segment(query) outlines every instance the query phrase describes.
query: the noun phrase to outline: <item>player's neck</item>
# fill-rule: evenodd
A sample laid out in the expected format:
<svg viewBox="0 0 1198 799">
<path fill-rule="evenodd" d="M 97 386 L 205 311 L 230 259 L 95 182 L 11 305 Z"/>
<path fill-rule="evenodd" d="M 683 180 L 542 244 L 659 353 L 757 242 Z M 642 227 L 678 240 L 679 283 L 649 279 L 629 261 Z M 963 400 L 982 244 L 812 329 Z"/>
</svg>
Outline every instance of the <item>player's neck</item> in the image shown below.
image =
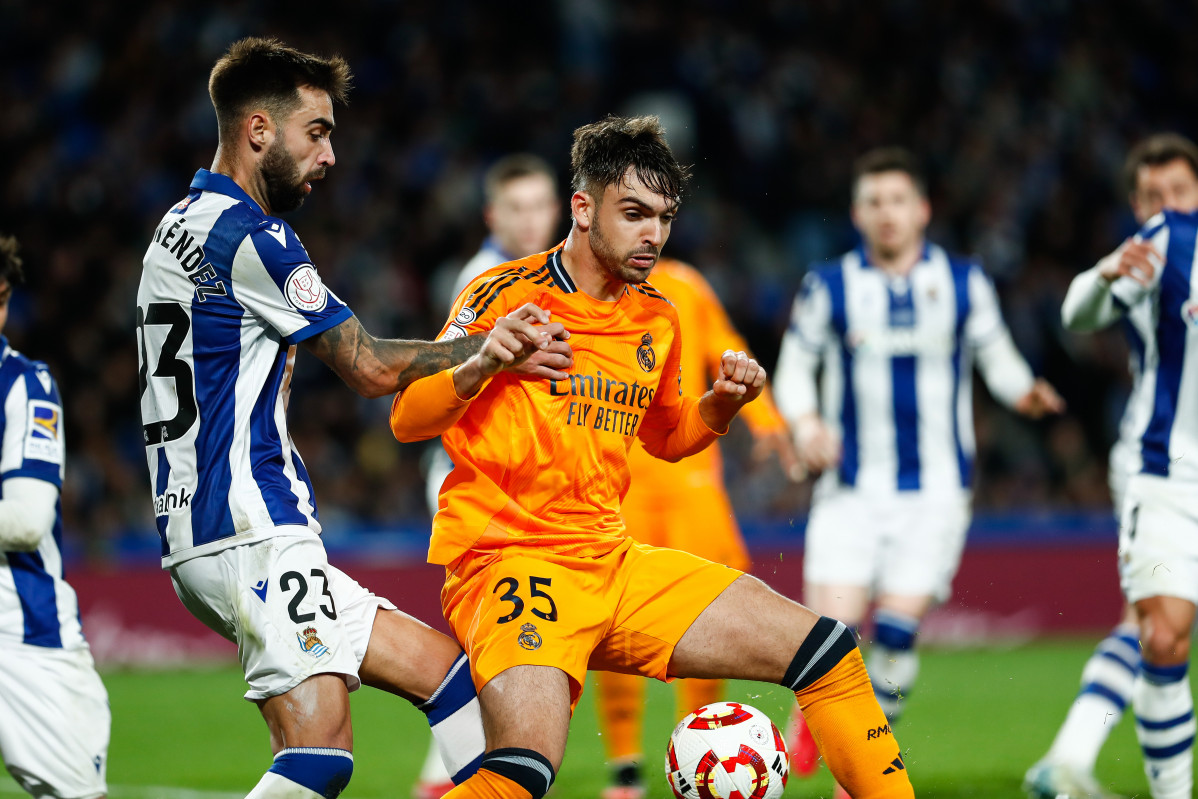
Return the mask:
<svg viewBox="0 0 1198 799">
<path fill-rule="evenodd" d="M 210 172 L 222 174 L 230 178 L 255 201 L 266 215 L 270 215 L 271 211 L 269 204 L 266 199 L 265 183 L 259 170 L 245 164 L 244 160 L 236 158 L 222 147 L 218 147 Z"/>
<path fill-rule="evenodd" d="M 613 277 L 602 267 L 588 243 L 572 228 L 562 251 L 562 264 L 577 289 L 597 300 L 609 302 L 618 300 L 623 293 L 626 286 L 625 282 Z"/>
<path fill-rule="evenodd" d="M 924 240 L 920 237 L 912 245 L 890 253 L 882 253 L 875 248 L 867 245 L 867 253 L 870 264 L 893 276 L 903 277 L 909 274 L 917 263 L 921 260 L 924 248 Z"/>
</svg>

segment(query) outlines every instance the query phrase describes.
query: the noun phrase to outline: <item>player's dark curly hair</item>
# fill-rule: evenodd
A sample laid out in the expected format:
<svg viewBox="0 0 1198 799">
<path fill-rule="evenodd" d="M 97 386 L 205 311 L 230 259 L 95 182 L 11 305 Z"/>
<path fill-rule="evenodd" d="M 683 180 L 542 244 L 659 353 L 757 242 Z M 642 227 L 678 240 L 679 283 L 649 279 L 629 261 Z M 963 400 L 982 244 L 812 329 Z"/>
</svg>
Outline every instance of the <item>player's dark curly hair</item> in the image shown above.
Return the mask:
<svg viewBox="0 0 1198 799">
<path fill-rule="evenodd" d="M 622 183 L 628 170 L 632 168 L 637 176 L 651 191 L 679 202 L 690 173 L 689 168 L 678 163 L 668 145 L 663 127 L 656 116 L 620 117 L 612 115 L 601 121 L 582 126 L 575 130 L 571 156 L 573 190 L 585 192 L 600 201 L 607 186 Z"/>
<path fill-rule="evenodd" d="M 927 197 L 927 181 L 914 154 L 905 148 L 894 146 L 887 146 L 869 150 L 857 158 L 853 165 L 852 182 L 854 199 L 856 198 L 859 182 L 863 176 L 897 171 L 908 174 L 921 196 Z"/>
<path fill-rule="evenodd" d="M 19 244 L 15 236 L 8 236 L 0 235 L 0 280 L 7 281 L 9 286 L 24 283 L 23 260 L 18 256 Z"/>
<path fill-rule="evenodd" d="M 1138 171 L 1141 166 L 1160 166 L 1176 160 L 1185 160 L 1194 175 L 1198 178 L 1198 145 L 1184 136 L 1174 133 L 1160 133 L 1148 137 L 1135 145 L 1128 155 L 1124 166 L 1123 175 L 1128 191 L 1133 192 L 1137 191 Z"/>
<path fill-rule="evenodd" d="M 334 103 L 344 103 L 351 85 L 352 75 L 347 63 L 340 56 L 322 57 L 301 52 L 273 38 L 248 37 L 235 42 L 213 67 L 209 81 L 209 93 L 216 112 L 221 140 L 225 139 L 234 130 L 249 111 L 258 108 L 264 109 L 279 124 L 302 103 L 298 87 L 306 86 L 327 92 Z"/>
</svg>

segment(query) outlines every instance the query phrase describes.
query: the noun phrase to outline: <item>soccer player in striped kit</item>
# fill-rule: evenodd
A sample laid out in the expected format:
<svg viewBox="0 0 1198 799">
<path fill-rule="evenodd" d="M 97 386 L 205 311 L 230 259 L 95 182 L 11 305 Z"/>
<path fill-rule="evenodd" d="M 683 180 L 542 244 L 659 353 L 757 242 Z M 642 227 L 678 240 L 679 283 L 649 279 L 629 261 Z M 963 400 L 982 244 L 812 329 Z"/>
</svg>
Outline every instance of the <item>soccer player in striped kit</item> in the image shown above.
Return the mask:
<svg viewBox="0 0 1198 799">
<path fill-rule="evenodd" d="M 439 343 L 377 339 L 365 331 L 350 309 L 326 288 L 294 230 L 275 215 L 297 208 L 335 160 L 332 148 L 333 104 L 344 100 L 350 75 L 343 59 L 310 56 L 270 39 L 248 38 L 235 43 L 214 67 L 208 83 L 221 135 L 213 168 L 198 170 L 187 195 L 162 217 L 144 257 L 137 312 L 143 430 L 163 559 L 180 599 L 198 619 L 236 643 L 252 701 L 257 704 L 270 731 L 274 762 L 249 798 L 337 797 L 354 770 L 348 693 L 364 683 L 404 697 L 424 710 L 456 779 L 466 779 L 481 759 L 484 737 L 466 658 L 454 641 L 399 611 L 327 562 L 311 482 L 288 433 L 286 416 L 292 370 L 300 343 L 364 396 L 382 396 L 464 360 L 482 347 L 482 336 Z M 505 318 L 499 327 L 535 335 L 528 324 Z"/>
<path fill-rule="evenodd" d="M 851 216 L 864 244 L 807 274 L 781 349 L 774 387 L 779 408 L 795 430 L 799 455 L 810 472 L 823 472 L 817 485 L 807 531 L 804 570 L 805 604 L 854 628 L 864 624 L 871 601 L 875 603 L 873 643 L 866 659 L 878 698 L 892 723 L 902 711 L 902 698 L 911 692 L 919 668 L 915 644 L 921 619 L 934 604 L 948 597 L 969 525 L 974 443 L 971 408 L 972 365 L 976 362 L 993 397 L 1031 419 L 1063 410 L 1063 402 L 1048 382 L 1037 380 L 1015 347 L 1003 321 L 994 288 L 978 264 L 953 257 L 924 238 L 931 212 L 921 174 L 907 150 L 884 148 L 865 153 L 855 165 Z M 817 393 L 816 372 L 823 365 L 822 394 Z"/>
<path fill-rule="evenodd" d="M 1198 472 L 1189 448 L 1198 444 L 1198 398 L 1190 343 L 1198 320 L 1198 289 L 1194 288 L 1195 241 L 1198 231 L 1198 146 L 1179 135 L 1163 134 L 1146 139 L 1129 154 L 1127 168 L 1133 212 L 1142 226 L 1139 234 L 1071 282 L 1061 313 L 1068 329 L 1090 332 L 1122 320 L 1132 353 L 1133 388 L 1121 425 L 1120 441 L 1112 455 L 1111 485 L 1120 519 L 1119 563 L 1122 588 L 1135 613 L 1101 643 L 1083 672 L 1083 688 L 1047 757 L 1027 773 L 1027 787 L 1034 795 L 1088 795 L 1096 786 L 1090 774 L 1099 750 L 1130 698 L 1152 796 L 1156 799 L 1191 797 L 1195 725 L 1192 698 L 1187 678 L 1191 633 L 1198 599 L 1198 503 Z"/>
<path fill-rule="evenodd" d="M 0 727 L 0 758 L 21 787 L 34 796 L 61 799 L 94 799 L 105 796 L 110 720 L 107 693 L 99 677 L 81 627 L 75 591 L 63 579 L 61 492 L 65 454 L 61 402 L 56 384 L 45 364 L 18 353 L 0 336 L 0 549 Z M 13 287 L 24 279 L 16 238 L 0 236 L 0 329 L 6 323 Z"/>
</svg>

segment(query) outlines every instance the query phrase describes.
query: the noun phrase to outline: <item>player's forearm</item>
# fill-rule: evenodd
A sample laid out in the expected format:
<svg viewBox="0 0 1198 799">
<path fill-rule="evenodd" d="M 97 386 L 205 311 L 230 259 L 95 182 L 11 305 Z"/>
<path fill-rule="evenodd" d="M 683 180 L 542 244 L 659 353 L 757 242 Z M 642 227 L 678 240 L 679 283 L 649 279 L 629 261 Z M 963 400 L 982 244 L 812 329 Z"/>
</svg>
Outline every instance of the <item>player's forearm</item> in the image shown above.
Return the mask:
<svg viewBox="0 0 1198 799">
<path fill-rule="evenodd" d="M 5 499 L 0 501 L 0 551 L 32 551 L 37 549 L 43 539 L 52 529 L 55 518 L 58 489 L 50 483 L 34 478 L 11 478 L 4 481 L 3 488 Z"/>
<path fill-rule="evenodd" d="M 1002 333 L 996 336 L 978 350 L 977 357 L 979 369 L 991 395 L 1009 408 L 1014 408 L 1019 399 L 1030 391 L 1035 381 L 1032 371 L 1015 346 L 1010 334 L 1004 328 Z"/>
<path fill-rule="evenodd" d="M 355 316 L 311 339 L 310 350 L 327 364 L 352 388 L 363 396 L 372 398 L 403 391 L 413 382 L 461 364 L 481 349 L 486 336 L 478 335 L 437 342 L 375 338 L 364 329 Z"/>
<path fill-rule="evenodd" d="M 772 377 L 773 389 L 779 412 L 792 426 L 800 417 L 810 414 L 818 414 L 818 403 L 816 377 L 821 355 L 802 345 L 796 333 L 788 333 L 783 339 L 779 355 L 777 369 Z"/>
<path fill-rule="evenodd" d="M 428 377 L 415 381 L 395 396 L 390 416 L 390 426 L 396 439 L 406 443 L 426 440 L 440 435 L 458 421 L 468 408 L 471 399 L 477 392 L 465 397 L 458 394 L 455 388 L 455 372 L 460 370 L 451 367 Z M 485 380 L 478 388 L 485 386 Z"/>
<path fill-rule="evenodd" d="M 1101 264 L 1076 276 L 1071 283 L 1062 305 L 1062 323 L 1066 329 L 1076 332 L 1089 332 L 1107 327 L 1120 319 L 1124 309 L 1115 301 L 1111 289 L 1111 282 L 1100 273 Z"/>
<path fill-rule="evenodd" d="M 669 428 L 642 427 L 639 434 L 646 451 L 654 457 L 671 462 L 675 462 L 703 450 L 727 431 L 727 422 L 720 427 L 718 432 L 707 423 L 702 410 L 703 399 L 688 397 L 683 400 L 681 413 L 675 425 Z"/>
</svg>

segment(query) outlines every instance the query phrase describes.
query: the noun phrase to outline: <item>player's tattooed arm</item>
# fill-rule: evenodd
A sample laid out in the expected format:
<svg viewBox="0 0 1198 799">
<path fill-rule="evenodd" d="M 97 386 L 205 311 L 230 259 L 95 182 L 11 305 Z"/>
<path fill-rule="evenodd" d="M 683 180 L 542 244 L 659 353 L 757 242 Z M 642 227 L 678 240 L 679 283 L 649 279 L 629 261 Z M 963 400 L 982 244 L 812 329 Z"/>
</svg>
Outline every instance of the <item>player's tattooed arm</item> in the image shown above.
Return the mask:
<svg viewBox="0 0 1198 799">
<path fill-rule="evenodd" d="M 305 346 L 361 395 L 369 398 L 380 397 L 401 391 L 414 381 L 437 373 L 462 363 L 481 350 L 485 336 L 477 335 L 437 342 L 376 338 L 366 331 L 355 315 L 344 322 L 305 341 Z"/>
</svg>

